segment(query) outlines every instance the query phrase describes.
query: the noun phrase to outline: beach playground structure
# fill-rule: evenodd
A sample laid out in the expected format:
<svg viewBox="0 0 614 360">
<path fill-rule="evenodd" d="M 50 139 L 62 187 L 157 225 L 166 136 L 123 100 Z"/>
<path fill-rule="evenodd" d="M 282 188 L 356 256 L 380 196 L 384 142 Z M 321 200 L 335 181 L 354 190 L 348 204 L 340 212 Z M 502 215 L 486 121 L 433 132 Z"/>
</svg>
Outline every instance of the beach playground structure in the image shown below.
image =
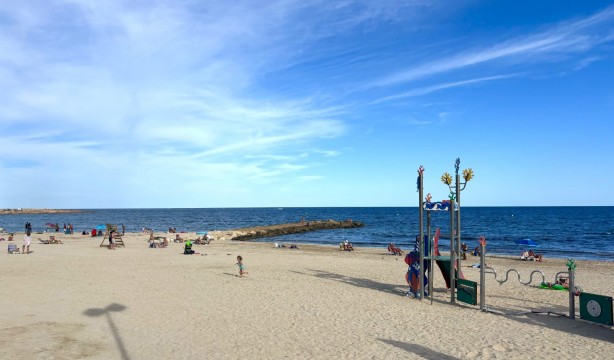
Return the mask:
<svg viewBox="0 0 614 360">
<path fill-rule="evenodd" d="M 441 176 L 441 181 L 449 187 L 449 200 L 434 203 L 429 192 L 425 198 L 423 185 L 424 175 L 424 166 L 419 166 L 418 171 L 417 185 L 419 196 L 419 234 L 416 239 L 415 249 L 405 258 L 409 266 L 406 276 L 410 288 L 407 294 L 421 300 L 428 296 L 433 304 L 433 280 L 433 271 L 435 262 L 440 269 L 450 293 L 450 303 L 458 301 L 474 306 L 478 305 L 478 286 L 479 288 L 479 309 L 483 311 L 507 315 L 490 309 L 486 305 L 486 274 L 494 275 L 497 282 L 501 285 L 510 280 L 510 274 L 515 273 L 520 284 L 531 286 L 534 277 L 542 282 L 535 287 L 553 288 L 562 277 L 566 279 L 566 283 L 569 293 L 569 313 L 565 314 L 547 313 L 565 316 L 571 319 L 576 319 L 575 297 L 579 297 L 581 319 L 605 325 L 613 326 L 613 297 L 583 292 L 575 283 L 575 261 L 569 259 L 567 263 L 567 271 L 558 272 L 555 276 L 553 283 L 547 283 L 545 274 L 538 270 L 532 270 L 528 281 L 523 281 L 517 269 L 506 270 L 504 279 L 498 279 L 496 271 L 485 264 L 486 240 L 484 236 L 480 237 L 479 251 L 480 255 L 480 283 L 465 279 L 461 271 L 461 216 L 460 195 L 474 175 L 471 168 L 462 171 L 463 183 L 459 176 L 460 158 L 455 160 L 455 182 L 453 186 L 452 176 L 446 172 Z M 450 256 L 443 256 L 438 252 L 439 228 L 432 237 L 431 215 L 432 211 L 448 211 L 450 215 Z M 426 234 L 425 229 L 425 214 L 426 216 Z"/>
<path fill-rule="evenodd" d="M 463 283 L 461 268 L 461 237 L 460 196 L 466 185 L 473 177 L 473 170 L 469 168 L 462 171 L 463 182 L 459 176 L 460 162 L 460 157 L 455 160 L 455 183 L 453 184 L 451 175 L 445 171 L 441 178 L 442 182 L 448 186 L 449 192 L 448 200 L 444 200 L 440 202 L 433 202 L 430 193 L 425 197 L 423 184 L 424 176 L 424 167 L 420 166 L 418 170 L 417 187 L 419 195 L 419 234 L 416 243 L 416 249 L 413 253 L 417 261 L 413 261 L 409 268 L 407 277 L 410 284 L 410 289 L 408 293 L 421 300 L 428 295 L 433 303 L 433 282 L 426 279 L 432 279 L 432 273 L 435 263 L 439 266 L 450 292 L 450 302 L 455 303 L 457 283 Z M 436 238 L 431 239 L 431 214 L 435 211 L 448 211 L 450 215 L 450 256 L 442 256 L 438 251 L 439 229 L 436 233 Z M 426 215 L 426 234 L 425 231 L 425 213 Z"/>
</svg>

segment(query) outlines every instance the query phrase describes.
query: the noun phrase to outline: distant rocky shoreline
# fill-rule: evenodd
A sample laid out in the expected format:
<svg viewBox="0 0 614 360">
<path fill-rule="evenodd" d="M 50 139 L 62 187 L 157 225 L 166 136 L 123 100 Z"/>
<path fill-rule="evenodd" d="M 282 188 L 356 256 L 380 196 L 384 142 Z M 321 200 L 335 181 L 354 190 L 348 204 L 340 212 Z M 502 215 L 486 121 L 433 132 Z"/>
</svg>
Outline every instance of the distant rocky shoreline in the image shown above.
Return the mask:
<svg viewBox="0 0 614 360">
<path fill-rule="evenodd" d="M 7 214 L 5 215 L 26 214 L 52 214 L 73 213 L 79 213 L 83 212 L 82 210 L 66 209 L 37 209 L 21 208 L 16 209 L 0 209 L 0 215 Z"/>
</svg>

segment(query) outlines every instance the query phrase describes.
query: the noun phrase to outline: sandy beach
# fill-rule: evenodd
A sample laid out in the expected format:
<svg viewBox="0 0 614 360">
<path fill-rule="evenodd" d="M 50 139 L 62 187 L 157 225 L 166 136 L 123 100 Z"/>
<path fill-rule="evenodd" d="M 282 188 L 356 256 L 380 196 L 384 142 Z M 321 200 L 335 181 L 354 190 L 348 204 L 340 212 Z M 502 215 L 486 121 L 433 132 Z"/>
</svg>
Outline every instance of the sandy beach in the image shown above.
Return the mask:
<svg viewBox="0 0 614 360">
<path fill-rule="evenodd" d="M 407 289 L 404 277 L 407 267 L 402 257 L 387 254 L 386 249 L 359 248 L 352 252 L 339 251 L 337 247 L 303 246 L 298 249 L 274 249 L 272 243 L 254 243 L 217 240 L 208 245 L 195 245 L 196 255 L 182 255 L 183 244 L 175 243 L 164 249 L 149 249 L 146 234 L 132 233 L 124 237 L 126 247 L 114 250 L 98 247 L 102 239 L 78 235 L 60 235 L 63 244 L 50 245 L 40 244 L 37 238 L 48 238 L 48 234 L 33 234 L 32 254 L 9 255 L 6 251 L 7 241 L 2 242 L 0 281 L 3 289 L 0 298 L 0 359 L 304 359 L 458 359 L 543 359 L 614 358 L 614 329 L 553 315 L 524 314 L 531 311 L 567 313 L 568 293 L 521 285 L 515 278 L 500 286 L 491 275 L 487 277 L 487 305 L 496 311 L 523 314 L 504 316 L 479 311 L 477 306 L 450 304 L 444 281 L 437 269 L 434 276 L 435 302 L 421 301 L 403 296 Z M 578 261 L 576 282 L 584 291 L 614 296 L 614 262 Z M 525 280 L 532 269 L 540 269 L 551 282 L 557 272 L 566 270 L 565 260 L 547 259 L 543 263 L 488 256 L 487 263 L 501 273 L 510 268 L 517 268 Z M 248 276 L 238 278 L 236 255 L 243 256 Z M 467 279 L 479 281 L 479 269 L 462 267 Z M 21 249 L 23 234 L 16 234 L 14 241 Z M 470 257 L 465 266 L 479 261 Z"/>
</svg>

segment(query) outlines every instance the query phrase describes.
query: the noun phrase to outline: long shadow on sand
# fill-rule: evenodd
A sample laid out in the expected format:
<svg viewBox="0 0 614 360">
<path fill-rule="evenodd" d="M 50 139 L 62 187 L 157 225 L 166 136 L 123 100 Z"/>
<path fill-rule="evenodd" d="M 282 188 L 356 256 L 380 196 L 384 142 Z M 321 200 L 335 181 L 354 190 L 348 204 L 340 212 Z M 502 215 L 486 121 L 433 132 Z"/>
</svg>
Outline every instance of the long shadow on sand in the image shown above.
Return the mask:
<svg viewBox="0 0 614 360">
<path fill-rule="evenodd" d="M 297 271 L 289 271 L 301 275 L 313 276 L 319 278 L 337 281 L 346 284 L 363 288 L 385 292 L 391 294 L 404 296 L 407 295 L 407 287 L 396 285 L 383 283 L 368 279 L 352 277 L 319 270 L 307 269 L 314 274 L 310 274 Z M 447 292 L 447 289 L 443 288 L 435 288 L 433 292 Z M 433 299 L 433 303 L 447 303 L 447 301 L 443 301 L 439 299 Z M 430 301 L 430 299 L 425 299 L 425 301 Z"/>
<path fill-rule="evenodd" d="M 368 279 L 352 277 L 319 270 L 314 270 L 308 269 L 314 273 L 310 274 L 296 271 L 291 271 L 291 272 L 302 275 L 306 275 L 324 279 L 337 281 L 346 284 L 355 286 L 384 292 L 397 295 L 403 295 L 406 293 L 406 289 L 397 285 L 383 283 Z"/>
<path fill-rule="evenodd" d="M 564 317 L 535 314 L 525 314 L 521 315 L 506 315 L 506 318 L 526 324 L 550 328 L 559 331 L 563 331 L 572 334 L 607 342 L 614 343 L 614 331 L 608 328 L 582 321 L 574 321 Z M 309 269 L 313 274 L 304 273 L 296 271 L 292 271 L 293 273 L 331 280 L 354 286 L 380 291 L 391 294 L 398 295 L 404 295 L 407 288 L 396 285 L 383 283 L 368 279 L 352 277 L 333 273 L 325 271 Z M 459 306 L 435 298 L 433 302 L 444 304 L 451 306 Z M 509 309 L 490 307 L 491 309 L 509 313 Z M 407 346 L 415 346 L 411 344 Z M 430 301 L 426 298 L 425 301 Z"/>
<path fill-rule="evenodd" d="M 557 315 L 554 311 L 549 315 L 542 311 L 533 313 L 523 313 L 516 315 L 502 315 L 509 319 L 525 324 L 550 328 L 557 331 L 566 332 L 575 335 L 598 340 L 610 343 L 614 343 L 614 331 L 609 328 L 581 320 L 572 320 L 566 317 Z M 506 313 L 506 309 L 489 306 L 488 308 Z"/>
<path fill-rule="evenodd" d="M 406 351 L 417 355 L 425 359 L 442 360 L 457 360 L 458 358 L 448 355 L 442 353 L 421 345 L 385 339 L 378 338 L 378 340 Z"/>
<path fill-rule="evenodd" d="M 488 305 L 488 308 L 505 314 L 507 318 L 521 323 L 539 326 L 547 327 L 555 330 L 567 332 L 572 334 L 607 342 L 614 343 L 614 331 L 605 327 L 585 321 L 575 321 L 568 318 L 568 305 L 565 303 L 556 304 L 552 303 L 547 303 L 508 296 L 490 295 L 486 295 L 487 298 L 496 298 L 540 305 L 539 308 L 531 309 L 526 311 L 518 310 L 512 310 L 499 306 Z M 579 313 L 575 316 L 579 319 Z M 579 303 L 578 298 L 575 303 Z"/>
<path fill-rule="evenodd" d="M 118 349 L 120 353 L 122 360 L 131 360 L 128 354 L 121 338 L 118 330 L 113 321 L 111 316 L 111 312 L 120 312 L 125 310 L 126 306 L 117 303 L 113 303 L 103 308 L 91 308 L 84 311 L 83 314 L 90 317 L 98 317 L 104 315 L 106 315 L 107 320 Z"/>
</svg>

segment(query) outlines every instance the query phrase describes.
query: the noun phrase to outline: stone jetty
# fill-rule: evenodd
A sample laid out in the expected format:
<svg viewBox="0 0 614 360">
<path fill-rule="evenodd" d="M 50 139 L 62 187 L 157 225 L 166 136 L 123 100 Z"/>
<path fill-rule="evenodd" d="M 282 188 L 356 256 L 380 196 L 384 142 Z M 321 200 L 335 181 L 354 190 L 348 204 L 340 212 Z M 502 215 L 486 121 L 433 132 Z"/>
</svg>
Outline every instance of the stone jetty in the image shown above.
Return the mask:
<svg viewBox="0 0 614 360">
<path fill-rule="evenodd" d="M 301 233 L 311 231 L 329 229 L 355 228 L 365 226 L 362 222 L 349 220 L 343 221 L 336 221 L 331 219 L 323 221 L 305 221 L 294 223 L 288 223 L 264 226 L 250 227 L 230 230 L 216 231 L 209 232 L 210 236 L 217 240 L 225 241 L 226 240 L 235 240 L 242 241 L 265 237 L 271 237 L 289 234 Z"/>
</svg>

